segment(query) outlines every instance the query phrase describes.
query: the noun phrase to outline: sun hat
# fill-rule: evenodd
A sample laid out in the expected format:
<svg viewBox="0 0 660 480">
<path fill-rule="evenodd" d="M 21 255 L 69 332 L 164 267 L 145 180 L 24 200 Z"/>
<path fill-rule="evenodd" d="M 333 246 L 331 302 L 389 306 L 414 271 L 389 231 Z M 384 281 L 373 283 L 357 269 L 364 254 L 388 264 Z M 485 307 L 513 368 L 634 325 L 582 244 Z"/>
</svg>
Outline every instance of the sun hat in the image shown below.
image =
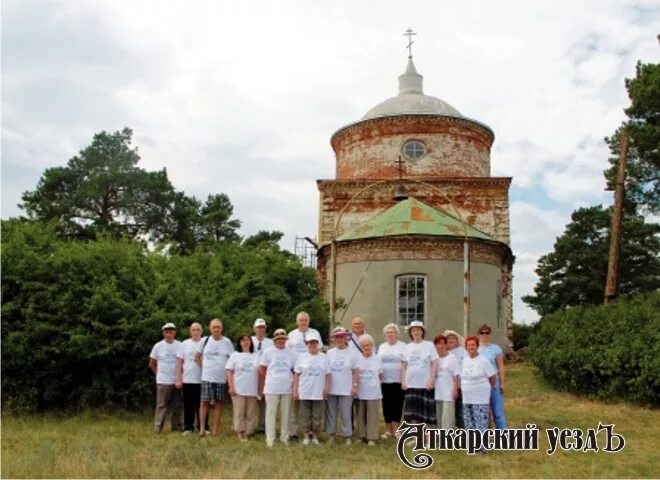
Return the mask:
<svg viewBox="0 0 660 480">
<path fill-rule="evenodd" d="M 344 327 L 338 326 L 333 329 L 330 338 L 342 337 L 347 337 L 351 335 Z"/>
<path fill-rule="evenodd" d="M 282 338 L 287 339 L 288 337 L 286 330 L 280 328 L 274 331 L 273 338 L 275 340 L 279 338 Z"/>
<path fill-rule="evenodd" d="M 265 327 L 266 325 L 266 321 L 262 318 L 257 318 L 254 323 L 253 325 L 254 327 L 263 326 Z"/>
<path fill-rule="evenodd" d="M 176 330 L 176 326 L 173 323 L 169 322 L 167 323 L 165 323 L 162 327 L 162 331 L 169 330 Z"/>
<path fill-rule="evenodd" d="M 458 345 L 464 345 L 465 343 L 465 338 L 454 330 L 446 329 L 443 333 L 444 336 L 447 337 L 451 335 L 455 336 L 456 337 L 458 341 Z"/>
</svg>

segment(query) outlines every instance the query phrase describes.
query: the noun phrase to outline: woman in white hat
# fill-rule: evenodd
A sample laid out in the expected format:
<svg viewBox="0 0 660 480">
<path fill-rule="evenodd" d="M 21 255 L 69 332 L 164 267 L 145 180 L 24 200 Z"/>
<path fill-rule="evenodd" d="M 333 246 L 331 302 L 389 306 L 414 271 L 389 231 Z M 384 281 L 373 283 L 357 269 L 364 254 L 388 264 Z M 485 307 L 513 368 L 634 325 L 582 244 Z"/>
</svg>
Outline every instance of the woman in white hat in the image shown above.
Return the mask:
<svg viewBox="0 0 660 480">
<path fill-rule="evenodd" d="M 405 392 L 403 414 L 405 421 L 411 423 L 424 423 L 435 426 L 435 406 L 434 389 L 437 367 L 438 354 L 432 342 L 424 340 L 425 332 L 425 325 L 419 321 L 412 321 L 407 328 L 411 341 L 405 348 L 402 370 L 402 388 Z"/>
<path fill-rule="evenodd" d="M 335 327 L 330 338 L 335 346 L 327 352 L 330 375 L 330 388 L 326 406 L 326 431 L 329 436 L 328 443 L 333 443 L 335 439 L 338 413 L 341 417 L 342 429 L 341 433 L 345 444 L 350 445 L 352 433 L 352 408 L 353 398 L 356 394 L 358 382 L 358 373 L 357 366 L 358 356 L 353 349 L 349 348 L 348 342 L 352 334 L 342 327 Z"/>
<path fill-rule="evenodd" d="M 449 353 L 447 346 L 447 338 L 443 335 L 437 335 L 434 339 L 434 344 L 439 357 L 438 361 L 437 375 L 435 383 L 436 419 L 438 428 L 449 430 L 455 428 L 455 403 L 458 396 L 459 374 L 458 363 L 455 356 Z"/>
<path fill-rule="evenodd" d="M 402 389 L 401 377 L 402 363 L 405 351 L 405 343 L 399 340 L 399 326 L 393 323 L 384 326 L 383 333 L 386 341 L 379 346 L 378 353 L 381 358 L 383 369 L 383 377 L 381 386 L 383 398 L 382 399 L 382 407 L 386 431 L 381 438 L 388 438 L 394 436 L 399 426 L 401 419 L 403 405 L 404 393 Z"/>
<path fill-rule="evenodd" d="M 306 335 L 307 352 L 298 355 L 294 369 L 293 394 L 293 401 L 299 401 L 299 424 L 303 432 L 303 445 L 319 444 L 318 435 L 321 429 L 323 402 L 328 396 L 330 381 L 328 362 L 325 354 L 320 351 L 319 346 L 321 342 L 320 336 L 315 330 Z"/>
<path fill-rule="evenodd" d="M 467 354 L 464 346 L 465 340 L 463 336 L 453 330 L 447 329 L 443 333 L 447 340 L 447 347 L 450 353 L 456 358 L 459 375 L 459 383 L 458 396 L 455 401 L 455 422 L 457 428 L 464 428 L 462 395 L 462 390 L 460 386 L 460 373 L 462 369 L 463 360 Z"/>
</svg>

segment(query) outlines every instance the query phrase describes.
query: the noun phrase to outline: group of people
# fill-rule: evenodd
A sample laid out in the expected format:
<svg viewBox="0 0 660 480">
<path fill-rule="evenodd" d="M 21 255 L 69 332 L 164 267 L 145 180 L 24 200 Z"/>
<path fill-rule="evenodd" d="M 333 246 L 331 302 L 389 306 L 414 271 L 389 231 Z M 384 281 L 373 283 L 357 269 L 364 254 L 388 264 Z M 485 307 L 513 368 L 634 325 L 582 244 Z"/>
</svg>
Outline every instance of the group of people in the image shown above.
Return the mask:
<svg viewBox="0 0 660 480">
<path fill-rule="evenodd" d="M 163 340 L 153 346 L 148 364 L 156 375 L 157 391 L 154 431 L 161 432 L 168 412 L 172 412 L 172 429 L 188 434 L 198 430 L 200 436 L 218 434 L 224 402 L 230 396 L 233 406 L 233 428 L 239 440 L 246 441 L 254 432 L 264 432 L 269 448 L 275 444 L 278 412 L 280 417 L 279 440 L 285 444 L 293 437 L 301 436 L 303 445 L 317 444 L 324 423 L 328 443 L 341 442 L 351 445 L 354 429 L 358 438 L 370 445 L 375 445 L 378 440 L 395 437 L 402 418 L 409 423 L 423 423 L 445 429 L 460 428 L 486 430 L 491 417 L 496 429 L 506 429 L 503 398 L 505 374 L 503 350 L 490 340 L 491 327 L 482 324 L 477 335 L 465 339 L 454 330 L 446 330 L 431 341 L 426 340 L 426 326 L 415 320 L 407 326 L 408 343 L 400 341 L 400 327 L 392 322 L 383 328 L 384 342 L 377 347 L 372 336 L 364 332 L 364 320 L 355 317 L 348 332 L 344 327 L 334 327 L 329 338 L 332 345 L 326 352 L 319 331 L 310 327 L 310 318 L 306 312 L 298 312 L 296 319 L 297 328 L 288 333 L 283 329 L 276 329 L 271 339 L 266 337 L 266 321 L 257 318 L 253 326 L 254 335 L 241 334 L 234 343 L 222 335 L 223 325 L 220 319 L 210 321 L 210 335 L 202 338 L 202 326 L 195 322 L 190 327 L 190 338 L 182 342 L 176 341 L 176 326 L 170 322 L 162 326 Z M 381 434 L 379 412 L 381 405 L 385 423 L 385 432 Z M 214 415 L 209 429 L 208 414 L 212 406 Z"/>
</svg>

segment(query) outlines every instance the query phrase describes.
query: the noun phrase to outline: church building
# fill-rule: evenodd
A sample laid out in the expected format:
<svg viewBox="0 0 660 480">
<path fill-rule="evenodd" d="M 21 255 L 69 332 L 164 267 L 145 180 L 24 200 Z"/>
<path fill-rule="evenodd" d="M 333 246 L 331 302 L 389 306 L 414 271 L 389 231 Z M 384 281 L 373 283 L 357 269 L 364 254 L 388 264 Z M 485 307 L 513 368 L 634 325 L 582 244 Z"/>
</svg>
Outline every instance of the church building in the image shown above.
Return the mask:
<svg viewBox="0 0 660 480">
<path fill-rule="evenodd" d="M 427 328 L 427 339 L 447 328 L 473 335 L 481 324 L 488 323 L 492 329 L 492 340 L 507 350 L 511 345 L 512 313 L 512 252 L 510 248 L 509 197 L 510 177 L 491 177 L 490 152 L 494 139 L 494 132 L 483 123 L 464 116 L 447 102 L 423 93 L 423 80 L 409 55 L 406 71 L 399 77 L 399 94 L 374 106 L 360 119 L 337 130 L 330 139 L 336 160 L 336 178 L 317 181 L 320 194 L 317 263 L 325 297 L 331 307 L 331 323 L 350 327 L 351 319 L 358 316 L 364 319 L 367 331 L 380 343 L 384 325 L 394 321 L 403 328 L 414 320 L 423 321 Z M 407 334 L 402 333 L 402 340 L 408 341 Z"/>
</svg>

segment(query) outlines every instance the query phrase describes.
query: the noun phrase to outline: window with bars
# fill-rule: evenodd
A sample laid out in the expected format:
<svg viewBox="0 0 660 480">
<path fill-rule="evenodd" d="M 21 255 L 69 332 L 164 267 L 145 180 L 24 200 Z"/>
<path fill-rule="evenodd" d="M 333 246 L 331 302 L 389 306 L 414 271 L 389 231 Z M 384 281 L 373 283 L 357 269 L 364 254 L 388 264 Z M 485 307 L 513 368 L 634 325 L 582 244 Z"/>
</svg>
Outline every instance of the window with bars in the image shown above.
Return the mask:
<svg viewBox="0 0 660 480">
<path fill-rule="evenodd" d="M 401 275 L 396 278 L 396 298 L 397 320 L 400 325 L 408 325 L 414 320 L 425 322 L 426 304 L 426 277 L 422 275 Z"/>
</svg>

